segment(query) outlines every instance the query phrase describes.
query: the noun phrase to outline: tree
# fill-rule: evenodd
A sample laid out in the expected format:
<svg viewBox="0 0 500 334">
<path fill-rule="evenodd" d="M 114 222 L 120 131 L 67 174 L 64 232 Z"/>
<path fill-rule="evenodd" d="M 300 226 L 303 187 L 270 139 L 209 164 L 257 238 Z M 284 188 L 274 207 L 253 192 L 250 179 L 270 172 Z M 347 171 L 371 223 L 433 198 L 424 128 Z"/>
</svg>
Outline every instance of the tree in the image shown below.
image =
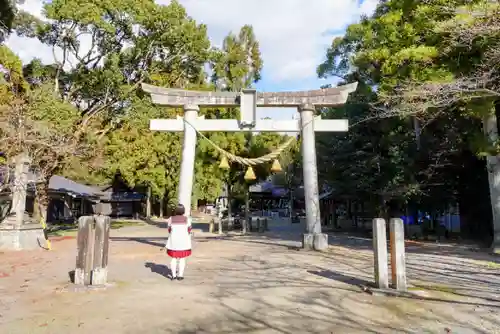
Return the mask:
<svg viewBox="0 0 500 334">
<path fill-rule="evenodd" d="M 347 189 L 351 188 L 344 181 L 348 176 L 360 178 L 364 184 L 371 184 L 370 191 L 382 192 L 397 201 L 418 204 L 421 209 L 436 212 L 446 209 L 448 205 L 461 197 L 465 180 L 456 166 L 470 160 L 469 152 L 480 128 L 476 113 L 460 104 L 444 103 L 433 107 L 421 98 L 426 96 L 420 90 L 410 93 L 409 87 L 419 87 L 423 83 L 432 83 L 434 88 L 439 83 L 454 81 L 458 75 L 470 72 L 486 54 L 484 48 L 491 41 L 482 40 L 483 49 L 459 48 L 450 48 L 445 41 L 448 35 L 436 31 L 449 26 L 449 21 L 457 18 L 457 10 L 461 5 L 486 6 L 484 1 L 444 1 L 435 0 L 426 2 L 404 1 L 385 1 L 380 3 L 372 17 L 365 17 L 358 23 L 348 27 L 345 36 L 335 39 L 327 53 L 325 62 L 318 67 L 318 75 L 324 77 L 334 75 L 347 81 L 356 80 L 376 91 L 376 96 L 367 93 L 365 103 L 357 108 L 353 99 L 340 111 L 354 120 L 353 128 L 343 140 L 328 138 L 325 147 L 335 148 L 334 152 L 327 150 L 334 159 L 335 171 L 345 174 L 334 175 Z M 422 102 L 421 109 L 409 104 L 405 109 L 400 100 L 401 96 Z M 358 171 L 353 170 L 352 161 L 358 161 Z M 376 173 L 372 169 L 374 165 L 380 172 Z M 338 154 L 342 146 L 345 153 Z M 334 144 L 340 140 L 341 146 Z"/>
<path fill-rule="evenodd" d="M 175 164 L 180 152 L 170 152 L 176 159 L 157 156 L 168 148 L 179 148 L 178 136 L 159 134 L 142 135 L 148 131 L 146 117 L 158 114 L 163 110 L 153 106 L 138 88 L 142 82 L 185 88 L 199 85 L 205 78 L 204 67 L 208 60 L 210 46 L 205 27 L 187 16 L 185 9 L 175 0 L 167 6 L 158 5 L 153 1 L 114 0 L 106 2 L 55 1 L 45 4 L 46 21 L 27 16 L 18 22 L 16 30 L 21 36 L 35 37 L 54 49 L 54 64 L 43 64 L 35 59 L 24 68 L 24 75 L 30 84 L 51 83 L 54 91 L 63 100 L 77 107 L 80 117 L 75 137 L 96 136 L 99 142 L 107 145 L 104 169 L 89 173 L 77 166 L 71 169 L 71 176 L 76 179 L 94 182 L 112 178 L 119 171 L 132 186 L 150 187 L 154 196 L 162 198 L 166 194 L 173 196 L 175 184 L 169 183 L 177 172 Z M 145 163 L 146 153 L 158 157 Z M 149 138 L 155 146 L 148 145 Z M 93 127 L 97 122 L 100 127 Z"/>
<path fill-rule="evenodd" d="M 500 113 L 500 68 L 498 64 L 500 57 L 500 4 L 488 1 L 478 1 L 456 8 L 449 8 L 452 16 L 436 25 L 434 31 L 441 41 L 437 48 L 439 52 L 449 63 L 448 67 L 454 75 L 442 80 L 407 81 L 393 93 L 384 96 L 386 103 L 392 105 L 394 109 L 407 113 L 410 109 L 415 113 L 431 118 L 437 117 L 444 112 L 450 111 L 473 118 L 477 125 L 481 120 L 485 136 L 479 133 L 480 127 L 476 125 L 476 132 L 471 135 L 471 146 L 478 155 L 486 157 L 493 225 L 493 238 L 492 247 L 495 252 L 499 252 L 500 238 L 500 210 L 497 204 L 500 198 L 500 190 L 498 186 L 500 175 L 498 124 L 497 118 Z M 433 60 L 438 64 L 443 62 L 439 60 Z"/>
<path fill-rule="evenodd" d="M 75 137 L 93 136 L 106 145 L 105 169 L 90 176 L 74 167 L 73 174 L 82 172 L 81 178 L 95 178 L 102 174 L 108 178 L 118 171 L 131 186 L 150 186 L 154 196 L 162 197 L 166 194 L 170 197 L 174 192 L 180 152 L 179 136 L 171 134 L 144 134 L 139 131 L 147 129 L 146 120 L 166 110 L 152 105 L 138 88 L 142 82 L 169 87 L 204 89 L 214 89 L 205 84 L 205 66 L 209 60 L 219 75 L 225 75 L 232 88 L 227 85 L 225 89 L 239 89 L 259 80 L 262 67 L 258 43 L 250 26 L 244 26 L 237 37 L 230 34 L 222 50 L 211 50 L 205 26 L 196 23 L 176 0 L 165 6 L 160 6 L 153 1 L 139 2 L 135 0 L 113 0 L 105 2 L 60 1 L 56 0 L 44 5 L 46 20 L 40 20 L 26 15 L 19 19 L 16 26 L 17 33 L 23 36 L 34 37 L 54 49 L 54 64 L 42 64 L 37 59 L 24 67 L 24 76 L 31 85 L 52 84 L 53 90 L 61 99 L 74 105 L 81 115 Z M 194 196 L 198 198 L 209 198 L 216 194 L 221 179 L 202 176 L 215 174 L 214 165 L 203 150 L 199 148 L 196 169 L 197 182 Z M 238 147 L 247 140 L 240 135 L 224 134 L 223 142 L 231 142 L 230 146 Z M 211 110 L 201 111 L 207 116 L 222 112 L 229 117 L 237 117 L 237 109 L 228 110 Z M 89 125 L 99 123 L 98 129 Z M 168 152 L 161 145 L 170 146 Z M 168 113 L 174 115 L 175 111 L 169 109 Z M 159 156 L 166 153 L 169 159 Z"/>
<path fill-rule="evenodd" d="M 287 150 L 280 156 L 279 161 L 283 169 L 282 171 L 277 173 L 272 176 L 272 183 L 276 186 L 281 186 L 288 190 L 289 197 L 289 214 L 292 215 L 294 198 L 294 192 L 297 187 L 303 183 L 303 174 L 301 170 L 301 164 L 300 141 L 298 140 Z"/>
<path fill-rule="evenodd" d="M 231 33 L 224 39 L 222 49 L 213 49 L 211 61 L 211 67 L 212 73 L 211 80 L 217 89 L 228 91 L 239 91 L 249 87 L 260 80 L 263 63 L 258 42 L 251 26 L 245 25 L 241 29 L 238 35 Z M 210 140 L 232 154 L 248 158 L 257 158 L 270 152 L 272 148 L 277 148 L 284 140 L 283 136 L 273 133 L 261 133 L 255 136 L 250 133 L 214 133 L 209 136 Z M 231 206 L 233 195 L 237 195 L 240 190 L 245 200 L 245 219 L 242 227 L 244 233 L 248 230 L 249 210 L 249 186 L 252 182 L 247 182 L 243 177 L 246 171 L 246 166 L 231 166 L 229 171 L 219 174 L 226 184 L 229 204 L 228 214 L 231 218 Z M 225 108 L 227 109 L 209 110 L 209 118 L 216 116 L 220 118 L 237 117 L 240 111 L 235 108 Z M 203 160 L 211 163 L 209 168 L 213 168 L 213 161 L 221 157 L 220 153 L 209 146 L 204 146 L 200 151 L 204 156 Z M 264 164 L 253 167 L 256 177 L 255 182 L 264 181 L 270 174 L 270 164 Z"/>
<path fill-rule="evenodd" d="M 0 0 L 0 44 L 4 41 L 11 32 L 14 25 L 16 15 L 18 11 L 16 5 L 21 1 L 11 0 Z"/>
<path fill-rule="evenodd" d="M 98 147 L 93 136 L 75 137 L 80 117 L 78 110 L 71 104 L 61 100 L 53 92 L 51 87 L 44 85 L 30 87 L 22 75 L 22 68 L 20 60 L 4 46 L 0 46 L 0 56 L 5 75 L 4 82 L 0 84 L 0 150 L 6 159 L 5 163 L 8 167 L 12 159 L 21 154 L 26 154 L 32 159 L 32 167 L 37 175 L 36 200 L 41 218 L 46 219 L 48 200 L 48 185 L 50 177 L 56 173 L 62 172 L 64 167 L 77 163 L 89 163 L 99 156 Z"/>
<path fill-rule="evenodd" d="M 17 28 L 18 33 L 24 36 L 34 37 L 53 48 L 55 58 L 52 66 L 55 70 L 52 78 L 55 91 L 59 92 L 64 99 L 76 105 L 82 114 L 81 132 L 85 131 L 88 121 L 99 115 L 105 122 L 105 128 L 108 132 L 116 125 L 117 121 L 127 110 L 129 100 L 142 82 L 162 83 L 181 87 L 193 82 L 198 83 L 203 80 L 203 68 L 208 59 L 210 46 L 205 25 L 199 25 L 188 16 L 184 8 L 175 0 L 167 6 L 159 6 L 152 1 L 140 2 L 134 0 L 90 1 L 61 1 L 57 0 L 44 5 L 47 21 L 34 20 L 21 22 Z M 90 47 L 86 50 L 84 40 L 90 41 Z"/>
<path fill-rule="evenodd" d="M 252 26 L 244 25 L 237 36 L 231 33 L 225 37 L 221 51 L 214 48 L 212 58 L 212 81 L 218 89 L 232 91 L 237 91 L 249 87 L 260 80 L 263 66 L 263 62 L 261 57 L 259 44 L 254 34 Z"/>
<path fill-rule="evenodd" d="M 105 152 L 106 160 L 104 167 L 105 174 L 111 179 L 118 172 L 132 189 L 137 186 L 147 188 L 149 193 L 163 202 L 164 196 L 171 202 L 176 198 L 179 173 L 181 144 L 178 133 L 149 132 L 149 120 L 153 118 L 167 117 L 174 118 L 176 110 L 172 109 L 166 109 L 155 106 L 148 100 L 136 98 L 132 102 L 128 115 L 121 123 L 119 128 L 109 134 L 106 138 Z M 150 203 L 147 203 L 149 211 Z"/>
</svg>

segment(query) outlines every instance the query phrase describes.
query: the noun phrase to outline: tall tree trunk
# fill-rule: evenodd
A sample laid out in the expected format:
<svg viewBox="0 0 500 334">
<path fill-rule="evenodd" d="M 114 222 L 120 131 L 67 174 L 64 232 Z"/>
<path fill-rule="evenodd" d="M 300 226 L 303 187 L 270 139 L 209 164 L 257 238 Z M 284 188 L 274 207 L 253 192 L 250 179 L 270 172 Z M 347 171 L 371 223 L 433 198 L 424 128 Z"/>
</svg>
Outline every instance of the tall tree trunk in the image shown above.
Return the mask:
<svg viewBox="0 0 500 334">
<path fill-rule="evenodd" d="M 334 228 L 338 229 L 339 227 L 338 217 L 337 212 L 337 208 L 338 204 L 334 203 L 333 210 L 333 224 Z"/>
<path fill-rule="evenodd" d="M 40 183 L 37 183 L 36 188 L 35 200 L 34 211 L 34 218 L 41 223 L 43 222 L 47 223 L 48 208 L 50 200 L 48 193 L 49 187 L 49 178 L 46 179 L 48 180 Z"/>
<path fill-rule="evenodd" d="M 421 129 L 420 122 L 417 117 L 414 116 L 413 119 L 413 125 L 415 136 L 415 138 L 417 150 L 420 150 L 421 148 Z"/>
<path fill-rule="evenodd" d="M 487 168 L 489 184 L 492 215 L 493 239 L 491 246 L 494 253 L 500 253 L 500 156 L 487 156 Z M 497 113 L 500 113 L 500 106 L 498 103 L 495 107 L 495 112 L 490 114 L 484 118 L 483 125 L 483 129 L 491 143 L 496 143 L 498 139 L 498 132 Z"/>
<path fill-rule="evenodd" d="M 250 192 L 248 184 L 247 185 L 245 191 L 245 207 L 244 220 L 242 226 L 242 233 L 245 234 L 248 232 L 251 226 L 250 219 L 250 210 L 249 206 L 250 200 Z"/>
<path fill-rule="evenodd" d="M 146 217 L 149 218 L 151 217 L 151 188 L 149 185 L 147 188 L 146 205 Z"/>
<path fill-rule="evenodd" d="M 232 206 L 231 204 L 232 200 L 231 191 L 231 187 L 229 183 L 227 182 L 226 184 L 226 188 L 228 204 L 227 213 L 228 211 L 228 230 L 232 230 L 233 225 L 232 216 Z"/>
<path fill-rule="evenodd" d="M 191 207 L 191 212 L 193 211 L 197 211 L 198 209 L 198 199 L 196 195 L 194 195 L 192 196 Z"/>
<path fill-rule="evenodd" d="M 356 230 L 358 229 L 358 202 L 356 201 L 355 200 L 352 204 L 352 223 Z"/>
<path fill-rule="evenodd" d="M 388 221 L 389 217 L 389 212 L 388 208 L 387 201 L 386 197 L 384 195 L 380 195 L 379 197 L 379 201 L 377 210 L 378 212 L 378 218 L 382 218 Z"/>
<path fill-rule="evenodd" d="M 163 218 L 164 217 L 164 213 L 163 211 L 165 198 L 164 197 L 160 199 L 159 204 L 159 214 L 160 218 Z"/>
</svg>

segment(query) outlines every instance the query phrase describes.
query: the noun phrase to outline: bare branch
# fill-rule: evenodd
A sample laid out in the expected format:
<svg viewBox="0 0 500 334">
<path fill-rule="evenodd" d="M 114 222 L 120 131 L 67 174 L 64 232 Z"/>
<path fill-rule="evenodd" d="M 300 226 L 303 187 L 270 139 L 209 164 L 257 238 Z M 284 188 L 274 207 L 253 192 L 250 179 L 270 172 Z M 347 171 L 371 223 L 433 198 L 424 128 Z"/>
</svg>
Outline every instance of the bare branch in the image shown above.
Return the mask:
<svg viewBox="0 0 500 334">
<path fill-rule="evenodd" d="M 51 94 L 46 88 L 45 91 L 30 92 L 25 96 L 13 96 L 11 100 L 0 105 L 0 150 L 8 160 L 22 153 L 28 155 L 32 161 L 32 166 L 36 166 L 37 173 L 42 180 L 48 180 L 56 172 L 75 159 L 86 159 L 94 155 L 94 148 L 88 138 L 76 138 L 74 134 L 79 120 L 78 114 L 75 110 L 74 124 L 69 123 L 71 119 L 61 125 L 56 125 L 50 121 L 45 121 L 35 109 L 40 107 L 40 104 L 32 101 L 40 98 L 43 99 L 45 95 L 37 96 L 37 94 Z M 45 104 L 52 103 L 50 99 Z M 3 186 L 0 185 L 0 192 Z"/>
</svg>

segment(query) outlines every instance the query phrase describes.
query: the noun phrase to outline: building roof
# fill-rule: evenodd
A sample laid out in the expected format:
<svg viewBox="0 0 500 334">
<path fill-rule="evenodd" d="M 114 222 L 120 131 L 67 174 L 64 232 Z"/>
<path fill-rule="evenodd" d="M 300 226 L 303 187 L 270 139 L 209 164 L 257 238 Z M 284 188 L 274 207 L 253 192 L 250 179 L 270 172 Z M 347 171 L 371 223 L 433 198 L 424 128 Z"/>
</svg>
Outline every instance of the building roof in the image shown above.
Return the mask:
<svg viewBox="0 0 500 334">
<path fill-rule="evenodd" d="M 100 193 L 93 188 L 76 182 L 72 180 L 63 177 L 61 176 L 55 175 L 50 178 L 49 183 L 49 190 L 53 191 L 64 192 L 68 193 L 71 195 L 81 197 L 99 197 Z"/>
</svg>

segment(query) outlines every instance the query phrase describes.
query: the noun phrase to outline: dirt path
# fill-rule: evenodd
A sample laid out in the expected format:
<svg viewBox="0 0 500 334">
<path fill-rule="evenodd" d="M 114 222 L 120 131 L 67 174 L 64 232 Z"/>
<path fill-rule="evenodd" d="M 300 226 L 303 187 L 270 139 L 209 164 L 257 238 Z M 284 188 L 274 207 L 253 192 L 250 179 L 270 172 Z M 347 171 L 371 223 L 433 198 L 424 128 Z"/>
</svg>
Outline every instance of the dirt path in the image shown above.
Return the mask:
<svg viewBox="0 0 500 334">
<path fill-rule="evenodd" d="M 473 252 L 428 249 L 417 246 L 409 247 L 408 265 L 410 282 L 428 289 L 428 298 L 422 300 L 373 296 L 362 291 L 359 286 L 372 280 L 372 254 L 366 240 L 332 236 L 332 247 L 324 254 L 296 251 L 298 231 L 276 231 L 265 236 L 217 238 L 201 231 L 196 236 L 194 255 L 189 259 L 185 282 L 171 282 L 165 278 L 167 257 L 158 251 L 164 240 L 165 230 L 154 226 L 123 228 L 112 232 L 110 263 L 110 280 L 114 285 L 104 290 L 76 291 L 68 284 L 68 272 L 75 268 L 75 239 L 53 241 L 54 250 L 0 254 L 0 333 L 49 333 L 53 334 L 66 333 L 265 333 L 425 333 L 500 333 L 500 268 Z"/>
</svg>

